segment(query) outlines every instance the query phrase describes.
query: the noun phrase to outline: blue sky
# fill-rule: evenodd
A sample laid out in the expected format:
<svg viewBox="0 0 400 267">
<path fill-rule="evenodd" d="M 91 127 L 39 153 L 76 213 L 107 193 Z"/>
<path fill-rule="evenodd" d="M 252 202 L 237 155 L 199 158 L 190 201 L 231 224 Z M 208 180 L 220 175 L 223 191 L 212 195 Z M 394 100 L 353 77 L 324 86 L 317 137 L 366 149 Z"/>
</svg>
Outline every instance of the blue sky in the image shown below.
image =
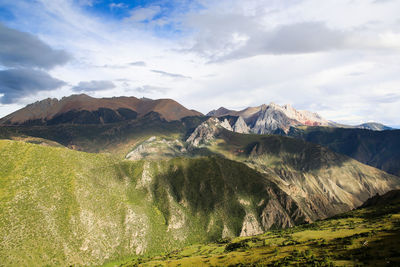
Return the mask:
<svg viewBox="0 0 400 267">
<path fill-rule="evenodd" d="M 60 97 L 81 92 L 97 97 L 125 95 L 155 98 L 173 98 L 186 106 L 205 113 L 220 106 L 236 109 L 272 102 L 283 104 L 288 103 L 299 109 L 305 109 L 320 113 L 325 118 L 343 123 L 356 124 L 368 121 L 377 121 L 390 125 L 399 125 L 400 103 L 400 17 L 400 2 L 395 0 L 249 0 L 245 1 L 233 0 L 116 1 L 84 0 L 22 0 L 16 1 L 0 0 L 0 94 L 0 117 L 32 102 L 49 97 Z"/>
</svg>

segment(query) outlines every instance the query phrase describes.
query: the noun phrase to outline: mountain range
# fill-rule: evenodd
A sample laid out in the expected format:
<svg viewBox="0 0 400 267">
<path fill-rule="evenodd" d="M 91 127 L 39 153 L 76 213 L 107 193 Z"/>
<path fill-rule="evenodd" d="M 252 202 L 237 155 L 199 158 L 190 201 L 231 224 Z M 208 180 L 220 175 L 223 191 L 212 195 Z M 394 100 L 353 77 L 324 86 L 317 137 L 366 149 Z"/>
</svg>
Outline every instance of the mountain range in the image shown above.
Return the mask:
<svg viewBox="0 0 400 267">
<path fill-rule="evenodd" d="M 356 126 L 352 126 L 341 124 L 322 118 L 319 114 L 304 110 L 297 110 L 288 104 L 281 106 L 275 103 L 271 103 L 267 105 L 265 104 L 255 107 L 249 107 L 239 111 L 231 110 L 221 107 L 219 109 L 210 111 L 207 116 L 217 117 L 222 118 L 228 116 L 241 117 L 249 128 L 249 132 L 260 134 L 266 134 L 270 133 L 275 134 L 288 133 L 291 127 L 304 126 L 320 126 L 344 128 L 359 128 L 379 131 L 386 130 L 391 130 L 392 128 L 379 123 L 364 123 Z"/>
<path fill-rule="evenodd" d="M 132 97 L 94 98 L 84 95 L 74 95 L 60 100 L 48 99 L 34 103 L 1 119 L 0 126 L 0 163 L 1 186 L 0 191 L 0 232 L 5 233 L 1 238 L 0 258 L 5 265 L 100 265 L 109 260 L 116 260 L 135 255 L 161 255 L 191 244 L 213 242 L 222 239 L 257 235 L 269 230 L 285 228 L 311 223 L 357 208 L 370 198 L 400 187 L 400 131 L 387 129 L 377 124 L 349 127 L 329 121 L 310 111 L 298 111 L 289 105 L 269 104 L 237 111 L 221 108 L 205 115 L 189 109 L 170 99 L 151 100 Z"/>
<path fill-rule="evenodd" d="M 94 98 L 84 94 L 80 94 L 62 98 L 61 100 L 49 98 L 29 105 L 1 119 L 0 124 L 7 125 L 50 125 L 67 123 L 72 124 L 101 124 L 112 123 L 140 118 L 152 112 L 159 114 L 160 117 L 168 121 L 179 120 L 184 117 L 191 116 L 201 116 L 202 114 L 196 111 L 187 109 L 175 101 L 170 99 L 163 99 L 153 100 L 144 98 L 140 99 L 132 97 Z"/>
</svg>

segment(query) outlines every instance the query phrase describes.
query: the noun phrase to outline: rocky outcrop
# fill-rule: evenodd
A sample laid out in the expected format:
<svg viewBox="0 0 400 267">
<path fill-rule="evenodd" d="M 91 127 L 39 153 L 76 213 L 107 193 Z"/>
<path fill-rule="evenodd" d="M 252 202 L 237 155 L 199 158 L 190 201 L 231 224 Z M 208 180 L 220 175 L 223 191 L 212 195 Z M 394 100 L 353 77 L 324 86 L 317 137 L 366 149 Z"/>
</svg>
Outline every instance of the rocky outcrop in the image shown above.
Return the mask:
<svg viewBox="0 0 400 267">
<path fill-rule="evenodd" d="M 186 150 L 182 142 L 176 139 L 168 140 L 162 138 L 158 138 L 154 136 L 146 140 L 140 144 L 127 154 L 125 158 L 131 160 L 139 160 L 143 159 L 152 160 L 182 156 L 186 154 Z"/>
<path fill-rule="evenodd" d="M 188 143 L 189 147 L 198 147 L 202 145 L 206 145 L 213 141 L 215 138 L 216 133 L 221 129 L 223 128 L 228 130 L 231 131 L 233 130 L 227 119 L 225 119 L 221 121 L 217 118 L 212 117 L 198 126 L 186 141 Z"/>
<path fill-rule="evenodd" d="M 288 104 L 281 106 L 274 103 L 267 104 L 256 107 L 249 107 L 243 110 L 239 111 L 230 110 L 222 107 L 217 110 L 210 111 L 207 115 L 221 118 L 222 117 L 232 116 L 238 118 L 236 123 L 231 123 L 233 131 L 241 133 L 248 133 L 250 132 L 258 134 L 283 133 L 287 133 L 292 126 L 304 125 L 311 126 L 334 126 L 334 123 L 324 119 L 316 113 L 301 110 L 297 110 Z"/>
<path fill-rule="evenodd" d="M 295 120 L 288 117 L 284 112 L 277 108 L 278 105 L 272 104 L 267 106 L 266 106 L 261 109 L 257 118 L 254 124 L 251 129 L 252 132 L 258 134 L 264 134 L 275 133 L 280 130 L 286 133 L 289 129 L 292 126 L 300 124 L 299 122 Z"/>
<path fill-rule="evenodd" d="M 239 116 L 234 124 L 233 123 L 232 129 L 234 132 L 241 133 L 249 133 L 250 131 L 250 129 L 244 120 L 241 116 Z"/>
<path fill-rule="evenodd" d="M 211 111 L 206 115 L 220 118 L 225 117 L 236 117 L 240 123 L 241 127 L 235 128 L 234 125 L 236 123 L 231 123 L 233 131 L 241 133 L 271 134 L 271 133 L 288 134 L 290 128 L 297 126 L 325 126 L 345 128 L 357 128 L 377 131 L 392 130 L 393 128 L 374 122 L 366 123 L 354 126 L 339 124 L 322 118 L 319 114 L 305 110 L 297 110 L 288 104 L 281 106 L 272 102 L 268 105 L 264 104 L 256 107 L 249 107 L 240 111 L 230 110 L 223 107 Z M 249 127 L 249 131 L 245 130 Z"/>
</svg>

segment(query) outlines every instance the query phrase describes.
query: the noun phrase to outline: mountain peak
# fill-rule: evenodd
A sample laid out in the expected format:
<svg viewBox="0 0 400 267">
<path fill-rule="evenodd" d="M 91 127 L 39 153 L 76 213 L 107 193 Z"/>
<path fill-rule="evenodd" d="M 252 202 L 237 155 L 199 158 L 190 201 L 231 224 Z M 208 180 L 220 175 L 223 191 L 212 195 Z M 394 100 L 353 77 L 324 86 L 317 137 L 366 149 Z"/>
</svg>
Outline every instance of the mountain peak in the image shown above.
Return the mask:
<svg viewBox="0 0 400 267">
<path fill-rule="evenodd" d="M 78 94 L 64 97 L 60 100 L 48 98 L 34 103 L 23 108 L 1 119 L 0 124 L 15 125 L 38 124 L 36 125 L 68 123 L 89 124 L 109 123 L 135 119 L 138 117 L 142 117 L 149 113 L 153 112 L 158 113 L 160 117 L 168 121 L 179 120 L 184 117 L 191 116 L 203 116 L 200 112 L 187 109 L 177 102 L 171 99 L 160 99 L 156 100 L 146 99 L 139 99 L 135 97 L 94 98 L 85 94 Z"/>
<path fill-rule="evenodd" d="M 206 116 L 211 116 L 216 117 L 228 115 L 233 111 L 226 108 L 221 106 L 221 107 L 216 110 L 215 109 L 207 113 Z"/>
<path fill-rule="evenodd" d="M 327 126 L 332 124 L 332 123 L 324 119 L 315 112 L 297 110 L 290 104 L 286 104 L 282 106 L 271 101 L 269 104 L 265 104 L 255 107 L 249 107 L 240 111 L 228 110 L 222 107 L 217 110 L 210 111 L 207 115 L 216 117 L 231 116 L 240 116 L 242 118 L 253 133 L 280 133 L 284 132 L 287 133 L 291 126 L 303 125 L 312 126 Z M 240 128 L 245 129 L 245 126 Z"/>
</svg>

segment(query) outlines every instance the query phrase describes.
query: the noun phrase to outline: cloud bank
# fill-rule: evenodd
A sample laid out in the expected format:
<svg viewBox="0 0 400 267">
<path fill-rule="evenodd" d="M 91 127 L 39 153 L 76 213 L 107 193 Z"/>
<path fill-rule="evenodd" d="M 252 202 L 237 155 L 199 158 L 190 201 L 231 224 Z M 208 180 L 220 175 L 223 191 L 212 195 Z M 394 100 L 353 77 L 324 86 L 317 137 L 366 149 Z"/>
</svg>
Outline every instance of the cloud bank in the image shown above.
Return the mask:
<svg viewBox="0 0 400 267">
<path fill-rule="evenodd" d="M 1 91 L 0 91 L 3 95 L 0 99 L 1 104 L 9 104 L 14 102 L 23 97 L 34 94 L 39 91 L 47 91 L 54 90 L 66 84 L 64 82 L 54 78 L 45 72 L 40 70 L 26 69 L 10 69 L 6 70 L 0 71 L 0 85 Z"/>
<path fill-rule="evenodd" d="M 0 23 L 0 64 L 6 67 L 13 67 L 11 68 L 20 67 L 36 67 L 46 69 L 50 69 L 56 66 L 64 64 L 71 59 L 71 56 L 63 50 L 55 50 L 49 46 L 32 34 L 15 30 L 7 27 Z"/>
</svg>

